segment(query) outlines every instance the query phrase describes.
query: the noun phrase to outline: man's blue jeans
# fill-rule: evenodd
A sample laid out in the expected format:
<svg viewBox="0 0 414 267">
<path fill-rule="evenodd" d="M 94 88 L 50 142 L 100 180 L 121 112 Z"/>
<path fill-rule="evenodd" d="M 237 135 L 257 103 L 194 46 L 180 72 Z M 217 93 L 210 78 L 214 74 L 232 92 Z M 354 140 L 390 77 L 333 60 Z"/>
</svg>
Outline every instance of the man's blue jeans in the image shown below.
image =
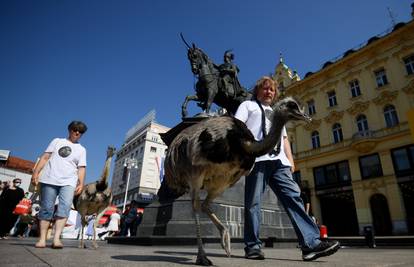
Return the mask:
<svg viewBox="0 0 414 267">
<path fill-rule="evenodd" d="M 247 253 L 250 249 L 261 248 L 262 243 L 259 238 L 259 234 L 261 221 L 261 199 L 267 185 L 269 185 L 272 190 L 276 195 L 286 211 L 290 219 L 297 236 L 302 249 L 307 248 L 315 248 L 321 242 L 319 229 L 310 216 L 305 212 L 303 202 L 300 196 L 300 188 L 293 179 L 289 166 L 283 165 L 279 159 L 274 161 L 266 161 L 256 162 L 252 172 L 245 178 L 245 213 L 244 240 L 246 245 L 245 249 Z"/>
<path fill-rule="evenodd" d="M 41 220 L 50 220 L 54 217 L 63 218 L 68 218 L 70 211 L 74 195 L 75 188 L 69 185 L 61 186 L 54 185 L 50 184 L 41 183 L 40 209 L 37 217 Z M 58 198 L 59 202 L 55 212 L 55 206 L 56 198 Z"/>
</svg>

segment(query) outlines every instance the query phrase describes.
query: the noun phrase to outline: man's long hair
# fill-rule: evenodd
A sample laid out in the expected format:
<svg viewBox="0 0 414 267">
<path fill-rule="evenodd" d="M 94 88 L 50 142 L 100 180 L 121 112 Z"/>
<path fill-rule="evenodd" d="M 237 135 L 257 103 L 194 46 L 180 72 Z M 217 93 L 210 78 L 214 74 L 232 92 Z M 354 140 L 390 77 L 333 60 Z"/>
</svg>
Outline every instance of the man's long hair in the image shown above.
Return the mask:
<svg viewBox="0 0 414 267">
<path fill-rule="evenodd" d="M 275 104 L 277 101 L 279 96 L 279 92 L 277 87 L 278 85 L 278 83 L 268 76 L 264 76 L 260 78 L 256 83 L 252 93 L 253 93 L 253 99 L 257 99 L 257 93 L 259 89 L 263 88 L 266 82 L 269 82 L 271 87 L 275 90 L 275 95 L 272 101 L 271 105 Z"/>
</svg>

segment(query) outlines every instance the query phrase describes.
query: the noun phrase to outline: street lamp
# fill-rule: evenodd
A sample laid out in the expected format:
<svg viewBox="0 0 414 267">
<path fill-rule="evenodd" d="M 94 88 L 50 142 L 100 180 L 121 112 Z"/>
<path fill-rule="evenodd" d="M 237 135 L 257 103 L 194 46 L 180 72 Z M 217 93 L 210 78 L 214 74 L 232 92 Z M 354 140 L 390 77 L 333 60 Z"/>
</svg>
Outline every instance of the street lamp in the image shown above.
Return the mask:
<svg viewBox="0 0 414 267">
<path fill-rule="evenodd" d="M 138 168 L 137 163 L 137 159 L 133 158 L 127 158 L 124 163 L 124 167 L 128 168 L 127 169 L 128 174 L 127 177 L 126 191 L 125 192 L 124 200 L 122 212 L 124 213 L 126 204 L 129 187 L 130 177 L 131 172 L 131 168 Z"/>
</svg>

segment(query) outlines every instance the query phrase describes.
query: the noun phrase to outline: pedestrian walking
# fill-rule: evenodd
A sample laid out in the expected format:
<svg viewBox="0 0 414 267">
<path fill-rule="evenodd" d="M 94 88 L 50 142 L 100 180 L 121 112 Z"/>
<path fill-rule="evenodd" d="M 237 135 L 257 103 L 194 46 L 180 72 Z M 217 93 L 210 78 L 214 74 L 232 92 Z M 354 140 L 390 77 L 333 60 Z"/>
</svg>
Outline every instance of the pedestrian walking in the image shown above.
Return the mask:
<svg viewBox="0 0 414 267">
<path fill-rule="evenodd" d="M 293 180 L 292 173 L 294 170 L 294 163 L 287 134 L 284 126 L 281 138 L 278 146 L 268 154 L 261 156 L 257 158 L 253 169 L 249 175 L 245 177 L 245 223 L 244 227 L 245 257 L 248 259 L 264 259 L 265 255 L 261 249 L 262 243 L 259 237 L 261 218 L 261 206 L 262 196 L 268 184 L 287 212 L 297 236 L 301 247 L 303 260 L 308 261 L 314 260 L 320 257 L 330 255 L 336 252 L 339 248 L 339 241 L 321 241 L 318 227 L 311 218 L 305 211 L 303 203 L 300 196 L 300 190 L 298 184 Z M 254 99 L 243 102 L 239 107 L 235 115 L 235 117 L 244 122 L 252 133 L 256 140 L 262 140 L 269 130 L 271 122 L 269 118 L 273 111 L 271 106 L 275 103 L 278 97 L 277 84 L 269 77 L 262 77 L 255 85 L 253 94 Z"/>
<path fill-rule="evenodd" d="M 47 230 L 54 216 L 55 222 L 55 232 L 52 244 L 52 248 L 63 248 L 60 236 L 68 218 L 72 203 L 74 194 L 80 194 L 83 189 L 86 165 L 86 149 L 78 142 L 87 129 L 87 127 L 82 121 L 72 121 L 68 126 L 68 138 L 54 138 L 41 157 L 36 167 L 32 176 L 32 183 L 36 186 L 40 183 L 41 192 L 40 199 L 40 210 L 38 216 L 40 223 L 40 236 L 38 241 L 35 246 L 37 248 L 42 248 L 46 247 Z M 59 200 L 56 212 L 53 214 L 55 202 L 57 198 Z M 39 174 L 43 170 L 42 175 Z"/>
</svg>

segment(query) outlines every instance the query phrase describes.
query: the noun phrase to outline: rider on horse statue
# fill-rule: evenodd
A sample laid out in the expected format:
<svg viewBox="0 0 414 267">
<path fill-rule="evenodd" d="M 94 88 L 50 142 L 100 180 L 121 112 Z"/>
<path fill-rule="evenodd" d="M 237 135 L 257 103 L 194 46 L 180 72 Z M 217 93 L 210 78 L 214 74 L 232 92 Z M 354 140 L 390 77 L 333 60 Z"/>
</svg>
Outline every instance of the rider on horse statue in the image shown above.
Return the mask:
<svg viewBox="0 0 414 267">
<path fill-rule="evenodd" d="M 208 115 L 212 104 L 214 103 L 220 107 L 224 108 L 230 114 L 234 114 L 240 103 L 252 97 L 252 94 L 240 85 L 237 75 L 239 71 L 238 67 L 232 62 L 234 55 L 229 50 L 224 53 L 224 63 L 218 66 L 199 48 L 193 43 L 191 47 L 185 40 L 181 33 L 181 37 L 188 49 L 187 54 L 193 74 L 197 76 L 198 80 L 195 86 L 196 94 L 186 96 L 184 103 L 182 105 L 182 118 L 187 117 L 187 105 L 189 101 L 198 101 L 197 105 L 201 107 L 204 115 Z"/>
<path fill-rule="evenodd" d="M 219 66 L 219 70 L 221 79 L 222 81 L 222 86 L 226 89 L 223 91 L 225 91 L 228 97 L 234 98 L 238 95 L 241 90 L 241 86 L 238 80 L 237 75 L 239 71 L 239 69 L 232 61 L 234 58 L 234 54 L 230 51 L 232 50 L 226 50 L 224 56 L 224 63 Z"/>
<path fill-rule="evenodd" d="M 234 55 L 231 50 L 227 50 L 224 54 L 224 63 L 219 66 L 219 70 L 222 83 L 221 84 L 222 88 L 225 93 L 229 98 L 236 99 L 240 98 L 244 100 L 247 96 L 246 91 L 242 87 L 238 79 L 238 75 L 239 69 L 232 61 L 234 59 Z"/>
</svg>

